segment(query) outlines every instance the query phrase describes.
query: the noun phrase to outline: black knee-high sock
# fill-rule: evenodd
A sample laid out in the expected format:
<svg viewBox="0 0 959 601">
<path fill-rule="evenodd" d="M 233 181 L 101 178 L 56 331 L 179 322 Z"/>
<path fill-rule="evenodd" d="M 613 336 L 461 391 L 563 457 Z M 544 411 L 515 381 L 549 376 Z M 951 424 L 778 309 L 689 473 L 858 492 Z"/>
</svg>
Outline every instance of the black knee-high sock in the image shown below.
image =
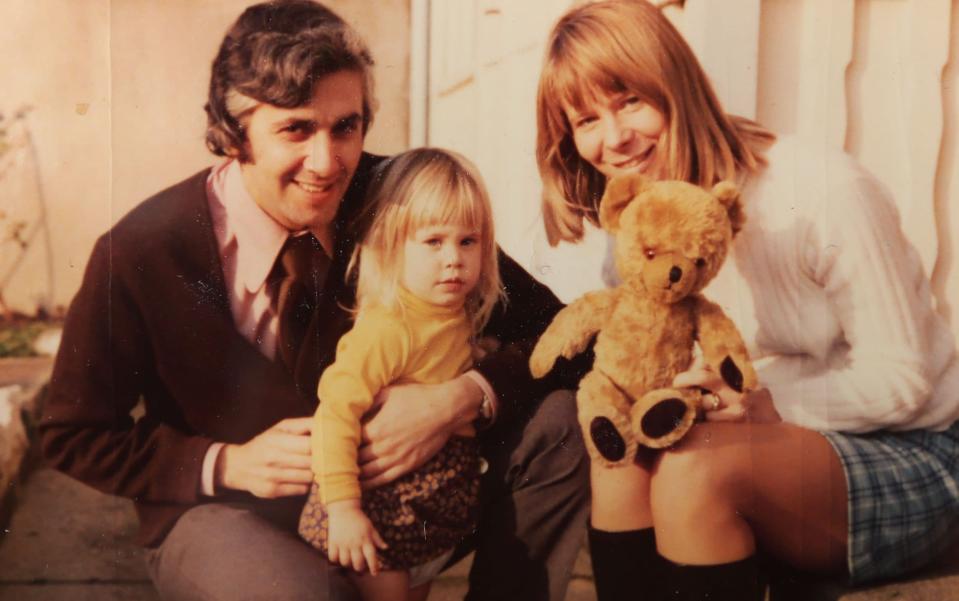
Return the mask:
<svg viewBox="0 0 959 601">
<path fill-rule="evenodd" d="M 594 581 L 598 601 L 662 601 L 669 575 L 669 570 L 672 564 L 659 555 L 656 548 L 654 528 L 620 532 L 611 532 L 593 529 L 590 525 L 588 531 L 589 547 L 591 556 Z"/>
<path fill-rule="evenodd" d="M 758 564 L 755 555 L 735 562 L 715 565 L 694 565 L 674 564 L 671 574 L 669 593 L 666 598 L 671 601 L 758 601 L 763 598 L 764 590 L 759 578 Z"/>
</svg>

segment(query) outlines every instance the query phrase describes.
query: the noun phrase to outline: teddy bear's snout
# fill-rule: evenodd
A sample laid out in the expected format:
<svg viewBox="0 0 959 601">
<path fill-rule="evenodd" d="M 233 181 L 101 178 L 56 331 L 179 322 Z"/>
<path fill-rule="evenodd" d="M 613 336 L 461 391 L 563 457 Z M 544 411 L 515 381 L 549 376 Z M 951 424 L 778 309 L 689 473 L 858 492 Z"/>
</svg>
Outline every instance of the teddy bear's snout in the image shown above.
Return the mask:
<svg viewBox="0 0 959 601">
<path fill-rule="evenodd" d="M 697 280 L 695 264 L 679 252 L 664 252 L 647 261 L 642 276 L 646 289 L 662 302 L 673 303 L 686 296 L 696 284 Z"/>
<path fill-rule="evenodd" d="M 669 272 L 669 279 L 671 284 L 675 284 L 681 280 L 683 273 L 682 269 L 679 267 L 674 265 Z"/>
</svg>

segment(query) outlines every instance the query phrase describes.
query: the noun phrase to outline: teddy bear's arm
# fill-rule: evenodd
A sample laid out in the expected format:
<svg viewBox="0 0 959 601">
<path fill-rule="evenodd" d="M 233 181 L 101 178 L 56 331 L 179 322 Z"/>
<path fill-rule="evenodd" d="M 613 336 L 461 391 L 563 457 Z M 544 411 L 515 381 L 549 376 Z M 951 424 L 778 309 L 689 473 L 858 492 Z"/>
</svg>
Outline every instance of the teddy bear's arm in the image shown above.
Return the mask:
<svg viewBox="0 0 959 601">
<path fill-rule="evenodd" d="M 560 311 L 539 339 L 530 358 L 530 371 L 534 377 L 540 378 L 548 373 L 559 356 L 570 359 L 585 350 L 593 336 L 600 331 L 611 313 L 616 301 L 615 289 L 590 292 L 584 295 Z"/>
<path fill-rule="evenodd" d="M 722 376 L 725 382 L 736 391 L 741 392 L 755 389 L 757 385 L 757 378 L 744 343 L 737 327 L 718 305 L 698 295 L 691 300 L 696 304 L 693 313 L 695 317 L 697 337 L 703 352 L 703 357 L 707 365 Z"/>
</svg>

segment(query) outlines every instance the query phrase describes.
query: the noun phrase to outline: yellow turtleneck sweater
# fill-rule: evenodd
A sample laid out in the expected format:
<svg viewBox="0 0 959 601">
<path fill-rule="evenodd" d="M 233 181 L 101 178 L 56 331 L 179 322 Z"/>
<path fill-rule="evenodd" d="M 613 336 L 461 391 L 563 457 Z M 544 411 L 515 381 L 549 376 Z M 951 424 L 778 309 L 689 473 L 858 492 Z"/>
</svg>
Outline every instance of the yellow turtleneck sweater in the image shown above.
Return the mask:
<svg viewBox="0 0 959 601">
<path fill-rule="evenodd" d="M 323 504 L 361 496 L 357 455 L 361 431 L 360 420 L 372 404 L 374 396 L 387 385 L 409 383 L 441 383 L 456 377 L 468 369 L 471 363 L 470 323 L 464 307 L 445 308 L 431 304 L 401 289 L 401 308 L 390 310 L 374 306 L 361 310 L 352 329 L 341 338 L 337 346 L 335 362 L 323 372 L 318 389 L 320 404 L 316 412 L 312 438 L 312 466 Z"/>
</svg>

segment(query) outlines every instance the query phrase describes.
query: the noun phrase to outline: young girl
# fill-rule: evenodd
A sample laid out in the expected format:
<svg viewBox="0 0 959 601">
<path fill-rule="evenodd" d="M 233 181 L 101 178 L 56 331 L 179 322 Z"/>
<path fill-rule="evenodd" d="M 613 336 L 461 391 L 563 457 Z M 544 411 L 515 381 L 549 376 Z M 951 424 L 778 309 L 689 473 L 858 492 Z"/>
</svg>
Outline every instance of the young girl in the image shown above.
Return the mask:
<svg viewBox="0 0 959 601">
<path fill-rule="evenodd" d="M 720 274 L 705 293 L 728 309 L 747 341 L 763 387 L 745 395 L 732 391 L 717 374 L 697 367 L 675 378 L 674 386 L 700 386 L 712 391 L 704 422 L 694 427 L 678 447 L 616 470 L 592 466 L 593 503 L 589 538 L 599 599 L 662 599 L 668 589 L 674 599 L 759 599 L 755 554 L 759 546 L 781 561 L 804 570 L 846 573 L 854 583 L 892 577 L 926 563 L 954 539 L 959 520 L 959 368 L 951 333 L 932 308 L 930 290 L 916 253 L 903 236 L 890 192 L 846 154 L 792 138 L 775 136 L 757 123 L 725 113 L 688 45 L 657 8 L 641 0 L 605 0 L 576 7 L 561 18 L 551 33 L 539 86 L 537 159 L 544 185 L 544 227 L 549 243 L 577 244 L 597 228 L 597 205 L 609 177 L 636 172 L 663 179 L 679 179 L 708 187 L 725 178 L 738 183 L 747 220 Z M 607 282 L 615 283 L 605 244 L 580 247 Z M 543 246 L 536 261 L 548 266 L 551 250 Z M 562 264 L 533 272 L 563 274 Z"/>
<path fill-rule="evenodd" d="M 426 599 L 431 579 L 450 558 L 454 546 L 474 528 L 479 482 L 478 449 L 472 429 L 456 434 L 436 456 L 417 470 L 385 486 L 361 492 L 358 463 L 361 423 L 378 392 L 389 384 L 445 382 L 471 367 L 471 341 L 484 325 L 501 294 L 491 209 L 487 193 L 474 166 L 456 153 L 434 149 L 416 149 L 389 160 L 369 192 L 374 214 L 367 235 L 354 256 L 358 273 L 355 327 L 338 342 L 335 362 L 322 374 L 318 391 L 320 402 L 313 431 L 313 486 L 300 521 L 300 535 L 327 555 L 332 563 L 348 567 L 365 600 Z"/>
</svg>

